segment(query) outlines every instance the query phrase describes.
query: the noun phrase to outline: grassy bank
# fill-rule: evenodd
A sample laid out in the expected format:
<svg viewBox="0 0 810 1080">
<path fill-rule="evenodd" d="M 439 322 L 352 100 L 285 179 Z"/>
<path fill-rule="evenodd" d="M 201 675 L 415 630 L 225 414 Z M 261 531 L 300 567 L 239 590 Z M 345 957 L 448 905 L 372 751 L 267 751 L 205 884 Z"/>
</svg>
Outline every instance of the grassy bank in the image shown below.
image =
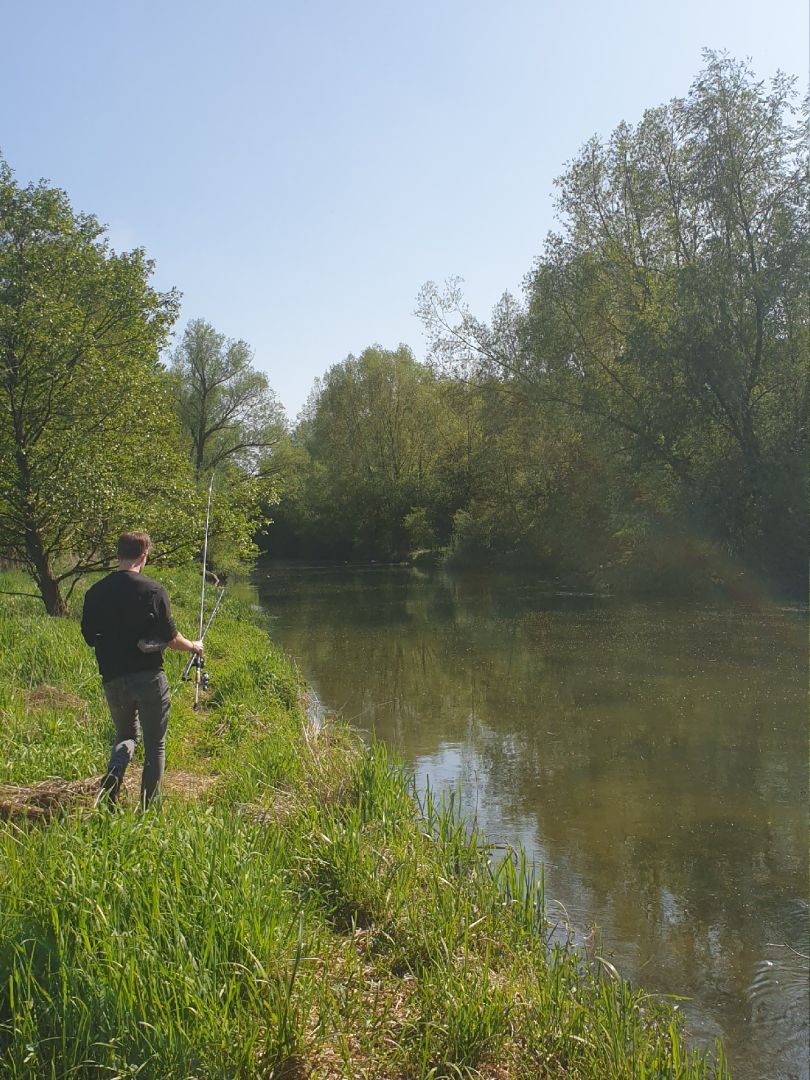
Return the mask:
<svg viewBox="0 0 810 1080">
<path fill-rule="evenodd" d="M 724 1077 L 724 1064 L 687 1051 L 675 1013 L 660 1001 L 630 989 L 602 960 L 577 954 L 547 920 L 542 888 L 518 855 L 492 864 L 482 838 L 464 828 L 451 807 L 415 803 L 403 768 L 379 745 L 367 750 L 337 721 L 318 729 L 308 726 L 302 702 L 305 689 L 294 667 L 271 646 L 247 600 L 228 599 L 209 635 L 210 690 L 203 709 L 191 710 L 189 687 L 177 688 L 172 709 L 165 797 L 146 814 L 93 812 L 84 781 L 99 774 L 106 760 L 109 723 L 92 653 L 83 645 L 76 620 L 48 620 L 37 601 L 3 596 L 0 626 L 0 772 L 9 817 L 0 824 L 0 1073 L 5 1077 L 281 1078 L 575 1077 L 580 1078 Z M 26 798 L 53 775 L 70 782 L 59 813 L 24 817 Z M 193 630 L 197 585 L 184 574 L 163 573 L 184 632 Z M 177 684 L 183 657 L 167 656 L 170 682 Z M 0 589 L 27 588 L 6 575 Z"/>
</svg>

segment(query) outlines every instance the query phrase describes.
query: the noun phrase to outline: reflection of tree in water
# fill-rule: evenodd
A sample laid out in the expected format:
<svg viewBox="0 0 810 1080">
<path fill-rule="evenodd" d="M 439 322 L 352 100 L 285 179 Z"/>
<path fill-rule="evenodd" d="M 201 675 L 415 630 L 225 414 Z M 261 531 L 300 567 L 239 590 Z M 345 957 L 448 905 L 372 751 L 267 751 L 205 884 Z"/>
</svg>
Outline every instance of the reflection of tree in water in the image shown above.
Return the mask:
<svg viewBox="0 0 810 1080">
<path fill-rule="evenodd" d="M 804 952 L 806 912 L 795 904 L 806 892 L 805 828 L 807 736 L 803 713 L 806 667 L 801 620 L 786 613 L 628 606 L 586 597 L 556 596 L 497 577 L 420 579 L 403 571 L 339 574 L 299 586 L 292 577 L 269 602 L 279 617 L 279 640 L 314 678 L 324 701 L 398 745 L 409 760 L 438 761 L 445 747 L 456 746 L 461 770 L 476 781 L 467 803 L 487 810 L 486 817 L 521 823 L 521 835 L 537 832 L 548 864 L 549 891 L 603 925 L 606 949 L 649 987 L 712 996 L 722 1029 L 741 1031 L 750 1009 L 744 992 L 768 942 L 785 941 Z M 806 1022 L 806 993 L 800 984 L 788 1006 L 797 1032 Z"/>
</svg>

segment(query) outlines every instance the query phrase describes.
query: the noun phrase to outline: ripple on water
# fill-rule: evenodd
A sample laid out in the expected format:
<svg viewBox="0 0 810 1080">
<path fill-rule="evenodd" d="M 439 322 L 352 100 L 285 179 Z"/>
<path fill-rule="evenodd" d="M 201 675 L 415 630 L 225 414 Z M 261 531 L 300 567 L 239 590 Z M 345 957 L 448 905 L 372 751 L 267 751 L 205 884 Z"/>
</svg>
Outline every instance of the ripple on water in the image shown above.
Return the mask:
<svg viewBox="0 0 810 1080">
<path fill-rule="evenodd" d="M 763 957 L 756 965 L 746 993 L 751 1006 L 752 1037 L 771 1037 L 778 1032 L 782 1047 L 779 1073 L 767 1080 L 805 1080 L 810 1074 L 808 1062 L 808 1022 L 810 962 L 806 956 L 798 953 L 786 945 L 780 946 L 771 945 L 768 952 L 774 957 Z"/>
</svg>

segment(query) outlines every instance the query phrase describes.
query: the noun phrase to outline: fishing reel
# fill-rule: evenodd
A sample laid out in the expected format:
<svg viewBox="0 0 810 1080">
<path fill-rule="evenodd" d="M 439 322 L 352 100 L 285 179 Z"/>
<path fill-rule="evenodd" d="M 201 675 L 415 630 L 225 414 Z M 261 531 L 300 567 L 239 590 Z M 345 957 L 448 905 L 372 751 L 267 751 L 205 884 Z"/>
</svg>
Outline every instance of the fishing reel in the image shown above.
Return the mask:
<svg viewBox="0 0 810 1080">
<path fill-rule="evenodd" d="M 204 667 L 205 661 L 201 656 L 197 665 L 199 673 L 198 683 L 201 690 L 206 691 L 209 689 L 209 675 L 207 671 L 199 670 Z"/>
<path fill-rule="evenodd" d="M 191 664 L 195 671 L 195 683 L 199 685 L 203 690 L 207 690 L 209 686 L 209 676 L 208 672 L 203 670 L 205 666 L 205 658 L 201 655 L 197 655 Z"/>
<path fill-rule="evenodd" d="M 209 677 L 208 672 L 204 671 L 205 661 L 203 655 L 195 654 L 189 666 L 194 669 L 194 708 L 198 709 L 200 691 L 207 691 L 209 688 Z"/>
</svg>

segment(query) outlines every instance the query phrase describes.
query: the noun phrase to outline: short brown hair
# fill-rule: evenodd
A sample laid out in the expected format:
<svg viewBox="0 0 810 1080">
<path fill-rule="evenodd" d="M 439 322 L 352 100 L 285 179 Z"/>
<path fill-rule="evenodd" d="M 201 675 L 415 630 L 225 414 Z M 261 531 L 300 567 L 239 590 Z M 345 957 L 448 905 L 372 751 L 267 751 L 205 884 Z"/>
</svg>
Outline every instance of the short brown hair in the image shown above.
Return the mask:
<svg viewBox="0 0 810 1080">
<path fill-rule="evenodd" d="M 152 550 L 152 541 L 147 533 L 140 531 L 123 533 L 118 540 L 117 549 L 118 559 L 135 561 Z"/>
</svg>

